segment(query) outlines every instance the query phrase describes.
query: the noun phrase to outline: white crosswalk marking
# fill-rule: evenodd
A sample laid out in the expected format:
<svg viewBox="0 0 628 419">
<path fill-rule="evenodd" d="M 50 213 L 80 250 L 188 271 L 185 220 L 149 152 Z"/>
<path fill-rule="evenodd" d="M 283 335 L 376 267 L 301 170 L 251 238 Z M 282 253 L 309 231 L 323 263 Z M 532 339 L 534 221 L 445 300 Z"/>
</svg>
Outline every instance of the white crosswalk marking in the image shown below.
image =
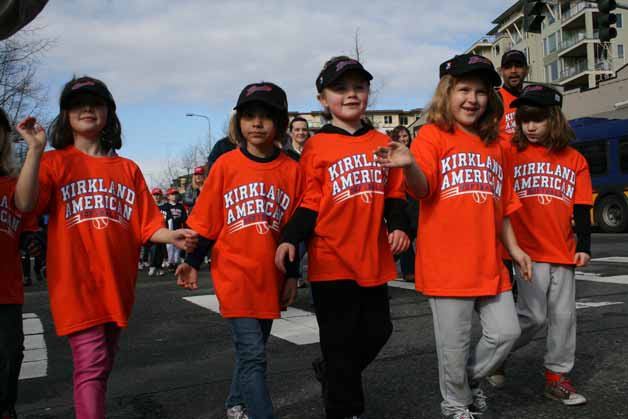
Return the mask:
<svg viewBox="0 0 628 419">
<path fill-rule="evenodd" d="M 592 262 L 600 262 L 621 263 L 628 263 L 628 257 L 612 256 L 614 257 L 595 258 L 590 261 Z"/>
<path fill-rule="evenodd" d="M 305 345 L 319 342 L 319 330 L 314 313 L 290 307 L 287 311 L 282 313 L 282 318 L 274 320 L 271 335 L 290 342 L 297 345 Z M 202 296 L 186 297 L 183 299 L 217 313 L 219 313 L 219 304 L 216 295 L 200 295 Z"/>
<path fill-rule="evenodd" d="M 24 341 L 24 361 L 23 359 L 19 380 L 43 377 L 47 376 L 47 350 L 43 333 L 43 326 L 40 319 L 33 313 L 23 313 L 23 325 L 25 338 Z"/>
</svg>

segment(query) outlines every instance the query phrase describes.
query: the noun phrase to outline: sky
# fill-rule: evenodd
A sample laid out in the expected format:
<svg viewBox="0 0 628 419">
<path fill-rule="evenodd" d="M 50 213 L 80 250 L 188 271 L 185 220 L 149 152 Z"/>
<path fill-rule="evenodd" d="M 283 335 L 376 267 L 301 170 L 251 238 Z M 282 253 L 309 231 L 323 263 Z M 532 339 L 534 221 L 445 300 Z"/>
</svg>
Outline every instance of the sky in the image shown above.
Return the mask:
<svg viewBox="0 0 628 419">
<path fill-rule="evenodd" d="M 214 142 L 222 136 L 226 122 L 241 89 L 248 83 L 263 81 L 275 82 L 286 90 L 291 112 L 319 110 L 314 82 L 324 62 L 335 55 L 353 55 L 357 30 L 363 64 L 374 75 L 373 88 L 376 93 L 373 109 L 409 109 L 425 107 L 437 83 L 438 65 L 448 58 L 465 50 L 492 28 L 490 22 L 515 2 L 510 0 L 453 0 L 437 2 L 433 0 L 344 1 L 264 0 L 52 0 L 30 27 L 38 27 L 37 35 L 54 39 L 54 44 L 41 58 L 38 77 L 48 89 L 50 116 L 56 115 L 58 98 L 63 85 L 74 75 L 89 75 L 103 80 L 109 87 L 116 101 L 124 135 L 120 154 L 138 162 L 150 184 L 160 177 L 167 162 L 176 160 L 185 148 L 207 137 L 209 129 Z M 186 113 L 202 114 L 209 117 L 211 128 L 205 118 L 185 117 Z"/>
</svg>

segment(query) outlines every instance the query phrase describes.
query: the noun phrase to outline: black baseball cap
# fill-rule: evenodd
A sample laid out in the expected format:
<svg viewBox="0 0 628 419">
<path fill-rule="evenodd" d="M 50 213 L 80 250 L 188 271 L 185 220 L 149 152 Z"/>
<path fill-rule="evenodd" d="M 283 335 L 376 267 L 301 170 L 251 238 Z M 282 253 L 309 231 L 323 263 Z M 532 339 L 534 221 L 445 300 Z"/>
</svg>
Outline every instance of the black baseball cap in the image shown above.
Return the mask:
<svg viewBox="0 0 628 419">
<path fill-rule="evenodd" d="M 562 106 L 563 98 L 562 94 L 556 90 L 548 86 L 539 84 L 530 84 L 525 87 L 519 97 L 511 103 L 511 107 L 517 108 L 523 105 L 529 105 L 541 107 Z"/>
<path fill-rule="evenodd" d="M 448 74 L 457 77 L 473 73 L 482 73 L 487 76 L 488 80 L 492 86 L 500 86 L 502 82 L 500 76 L 495 69 L 493 64 L 489 59 L 479 55 L 473 54 L 465 54 L 461 55 L 457 55 L 441 64 L 439 71 L 440 78 Z"/>
<path fill-rule="evenodd" d="M 339 57 L 330 61 L 322 70 L 316 80 L 316 88 L 319 93 L 326 87 L 338 80 L 341 76 L 349 71 L 356 71 L 360 73 L 370 82 L 374 77 L 366 70 L 364 68 L 361 63 L 353 59 L 345 57 Z"/>
<path fill-rule="evenodd" d="M 518 50 L 509 50 L 502 56 L 501 63 L 502 67 L 507 64 L 512 63 L 516 63 L 520 64 L 524 67 L 527 67 L 527 59 L 525 55 L 522 51 Z"/>
<path fill-rule="evenodd" d="M 287 112 L 288 110 L 287 96 L 283 89 L 275 84 L 268 82 L 263 82 L 259 83 L 253 83 L 246 86 L 240 94 L 236 105 L 233 109 L 237 110 L 246 104 L 254 102 L 259 102 L 269 106 L 282 112 Z"/>
<path fill-rule="evenodd" d="M 105 84 L 100 80 L 90 77 L 86 76 L 74 79 L 65 85 L 60 98 L 60 105 L 61 109 L 68 109 L 71 103 L 72 98 L 79 94 L 89 94 L 104 100 L 114 112 L 116 108 L 116 105 L 112 95 Z"/>
<path fill-rule="evenodd" d="M 1 107 L 0 110 L 0 126 L 4 127 L 8 133 L 9 132 L 13 129 L 11 129 L 11 125 L 8 117 L 5 112 Z"/>
</svg>

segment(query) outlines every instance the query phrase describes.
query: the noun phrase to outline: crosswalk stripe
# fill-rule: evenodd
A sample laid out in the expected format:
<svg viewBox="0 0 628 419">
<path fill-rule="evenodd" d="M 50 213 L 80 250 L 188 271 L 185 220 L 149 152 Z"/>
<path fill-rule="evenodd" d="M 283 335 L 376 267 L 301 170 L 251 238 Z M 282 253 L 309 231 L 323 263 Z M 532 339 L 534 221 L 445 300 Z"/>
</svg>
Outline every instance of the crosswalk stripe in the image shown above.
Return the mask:
<svg viewBox="0 0 628 419">
<path fill-rule="evenodd" d="M 595 258 L 590 260 L 593 262 L 600 262 L 621 263 L 628 263 L 628 257 L 612 256 L 614 257 Z"/>
<path fill-rule="evenodd" d="M 47 376 L 47 350 L 43 333 L 44 331 L 41 320 L 33 313 L 23 313 L 24 344 L 24 357 L 21 368 L 19 380 L 43 377 Z"/>
</svg>

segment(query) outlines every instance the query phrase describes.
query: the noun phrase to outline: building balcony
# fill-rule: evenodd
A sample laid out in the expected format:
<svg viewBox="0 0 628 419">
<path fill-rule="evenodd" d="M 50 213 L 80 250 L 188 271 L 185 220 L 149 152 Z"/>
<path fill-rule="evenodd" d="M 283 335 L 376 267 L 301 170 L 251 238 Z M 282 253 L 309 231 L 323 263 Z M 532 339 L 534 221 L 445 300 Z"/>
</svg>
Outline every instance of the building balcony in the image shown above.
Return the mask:
<svg viewBox="0 0 628 419">
<path fill-rule="evenodd" d="M 587 44 L 599 42 L 598 36 L 598 32 L 593 33 L 592 36 L 588 36 L 585 31 L 580 31 L 580 32 L 569 34 L 567 38 L 563 38 L 563 40 L 559 46 L 558 51 L 558 56 L 586 56 L 587 52 Z M 562 34 L 565 36 L 566 32 Z"/>
<path fill-rule="evenodd" d="M 570 88 L 588 84 L 588 78 L 589 74 L 594 74 L 598 75 L 607 74 L 613 74 L 610 65 L 607 61 L 598 61 L 593 65 L 589 65 L 587 58 L 583 59 L 580 59 L 570 62 L 563 63 L 563 69 L 557 81 L 561 85 L 565 86 L 566 90 L 569 90 Z"/>
<path fill-rule="evenodd" d="M 579 2 L 570 8 L 562 11 L 561 22 L 562 26 L 569 29 L 581 27 L 585 27 L 585 21 L 584 16 L 587 11 L 593 12 L 598 10 L 597 3 L 588 1 Z"/>
</svg>

